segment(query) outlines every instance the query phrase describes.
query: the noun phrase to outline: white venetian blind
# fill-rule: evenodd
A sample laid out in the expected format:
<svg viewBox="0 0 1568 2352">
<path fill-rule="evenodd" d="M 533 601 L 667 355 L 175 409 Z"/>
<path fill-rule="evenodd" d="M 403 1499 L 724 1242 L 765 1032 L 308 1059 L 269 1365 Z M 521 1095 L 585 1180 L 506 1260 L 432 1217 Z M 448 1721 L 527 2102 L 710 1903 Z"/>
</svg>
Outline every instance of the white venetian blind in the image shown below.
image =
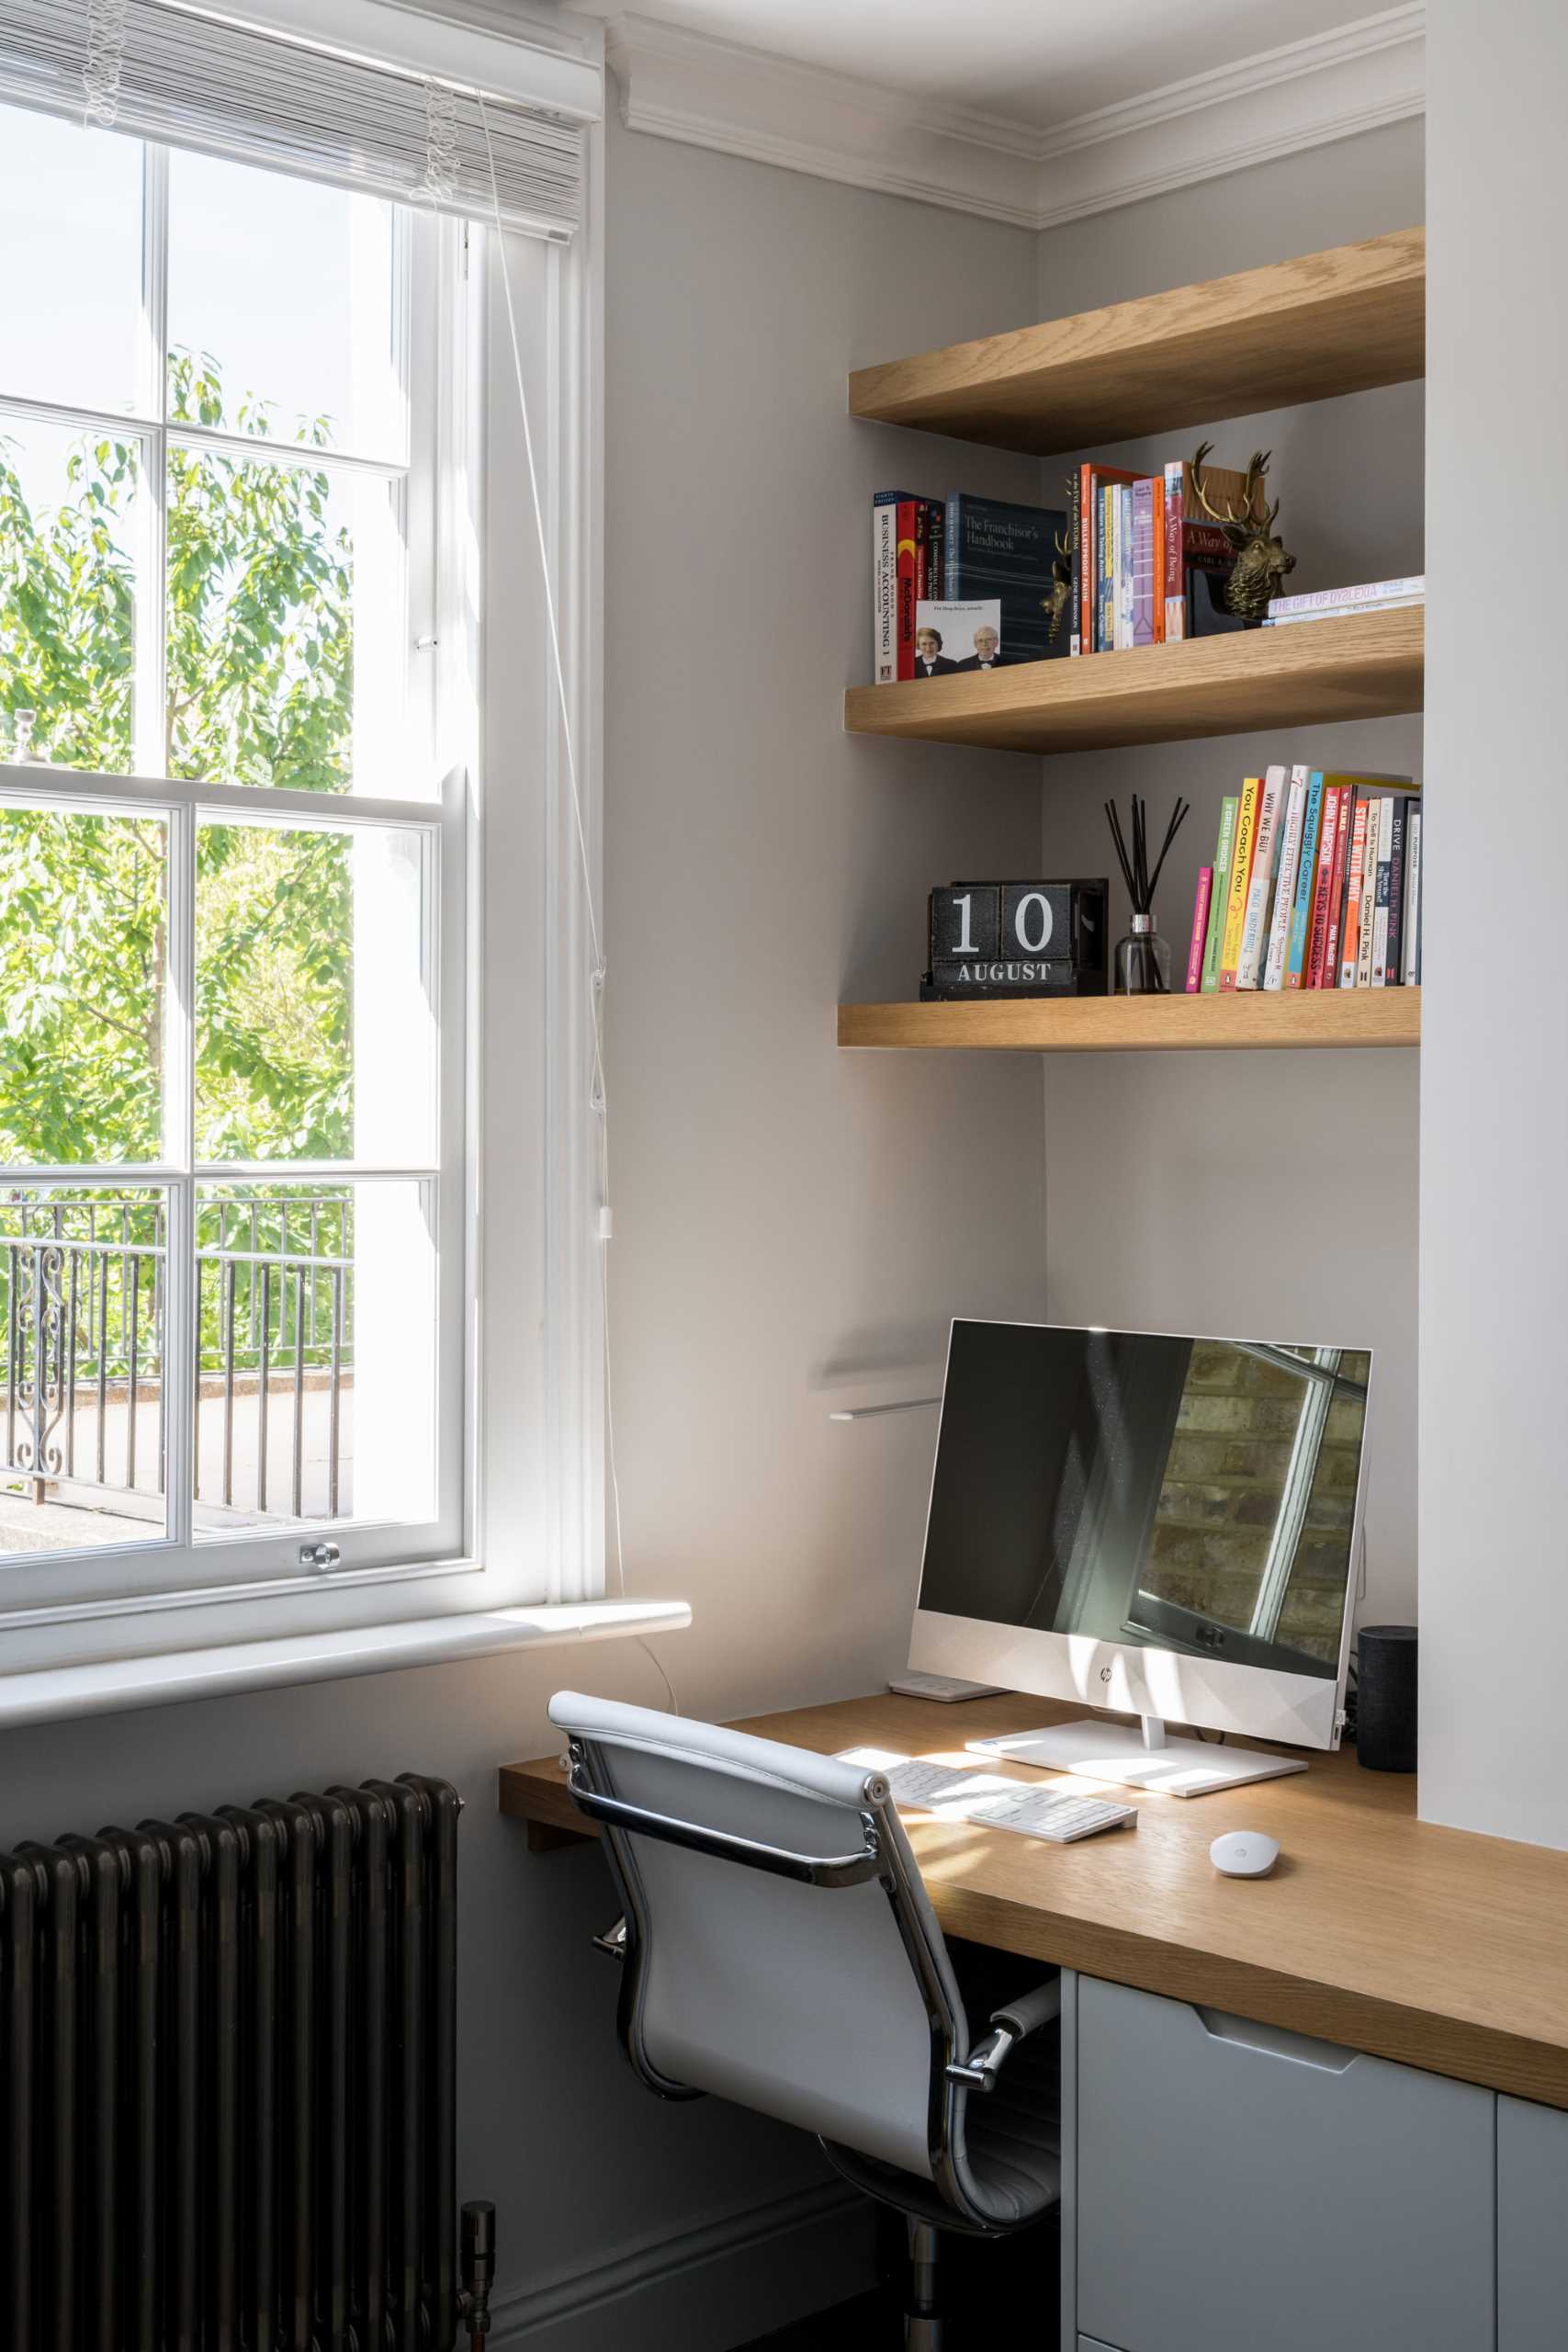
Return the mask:
<svg viewBox="0 0 1568 2352">
<path fill-rule="evenodd" d="M 285 0 L 280 13 L 306 18 L 288 30 L 220 16 L 172 0 L 0 0 L 0 97 L 78 120 L 95 120 L 156 141 L 201 150 L 475 218 L 493 219 L 490 154 L 504 225 L 536 234 L 569 238 L 581 219 L 584 125 L 599 112 L 597 70 L 555 54 L 457 30 L 449 41 L 431 20 L 376 7 L 371 0 L 328 0 L 304 13 Z M 541 96 L 520 95 L 533 78 Z"/>
</svg>

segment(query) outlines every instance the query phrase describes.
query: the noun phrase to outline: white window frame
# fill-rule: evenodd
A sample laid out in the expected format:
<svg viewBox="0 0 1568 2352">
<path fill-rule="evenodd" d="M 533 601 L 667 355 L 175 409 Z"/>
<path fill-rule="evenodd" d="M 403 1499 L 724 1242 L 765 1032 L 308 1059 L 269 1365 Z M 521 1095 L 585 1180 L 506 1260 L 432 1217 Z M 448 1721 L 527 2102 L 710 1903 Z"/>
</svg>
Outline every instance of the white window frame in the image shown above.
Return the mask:
<svg viewBox="0 0 1568 2352">
<path fill-rule="evenodd" d="M 0 1569 L 0 1672 L 386 1626 L 461 1611 L 599 1599 L 604 1592 L 602 1298 L 596 1224 L 597 1115 L 589 1100 L 591 1024 L 581 882 L 560 753 L 562 738 L 520 447 L 516 391 L 501 298 L 499 238 L 457 229 L 453 277 L 484 274 L 437 390 L 439 512 L 434 590 L 439 769 L 450 781 L 438 822 L 446 873 L 465 876 L 466 921 L 444 926 L 443 1004 L 463 1010 L 443 1072 L 444 1096 L 456 1102 L 466 1149 L 444 1182 L 443 1282 L 458 1269 L 468 1314 L 445 1318 L 442 1414 L 462 1416 L 455 1540 L 380 1564 L 353 1558 L 347 1524 L 330 1530 L 344 1558 L 333 1573 L 231 1573 L 238 1548 L 225 1542 L 184 1555 L 200 1574 L 177 1588 L 150 1582 L 171 1547 L 134 1546 L 124 1590 L 108 1589 L 107 1549 Z M 585 225 L 570 245 L 507 238 L 558 603 L 592 887 L 600 888 L 602 560 L 602 141 L 591 132 Z M 245 802 L 331 823 L 334 806 L 325 797 L 113 779 L 114 795 L 175 809 Z M 386 811 L 355 795 L 338 820 L 383 814 L 416 823 L 430 812 L 403 802 Z M 62 799 L 80 798 L 96 779 L 57 770 L 47 780 Z M 40 770 L 0 770 L 0 786 L 39 797 Z M 65 1182 L 58 1170 L 6 1172 L 15 1181 Z M 66 1562 L 93 1589 L 62 1592 Z M 129 1184 L 164 1172 L 129 1166 L 115 1175 Z M 415 365 L 437 366 L 433 343 L 415 351 Z M 300 1544 L 298 1527 L 265 1545 Z M 486 1230 L 485 1199 L 502 1204 Z M 484 660 L 487 632 L 501 659 Z"/>
</svg>

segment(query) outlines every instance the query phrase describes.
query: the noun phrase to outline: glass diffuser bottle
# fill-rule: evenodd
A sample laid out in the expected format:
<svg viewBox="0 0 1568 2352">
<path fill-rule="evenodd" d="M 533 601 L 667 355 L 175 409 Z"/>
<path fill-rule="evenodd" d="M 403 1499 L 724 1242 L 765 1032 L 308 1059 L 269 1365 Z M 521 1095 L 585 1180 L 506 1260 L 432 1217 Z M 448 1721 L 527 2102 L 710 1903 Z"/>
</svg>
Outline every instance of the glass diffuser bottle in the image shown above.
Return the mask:
<svg viewBox="0 0 1568 2352">
<path fill-rule="evenodd" d="M 1150 858 L 1146 804 L 1135 794 L 1132 797 L 1130 833 L 1124 832 L 1114 800 L 1107 801 L 1105 809 L 1122 876 L 1132 902 L 1131 929 L 1115 949 L 1112 987 L 1116 994 L 1169 993 L 1170 983 L 1170 950 L 1156 930 L 1153 901 L 1167 854 L 1190 808 L 1179 794 L 1157 857 Z"/>
<path fill-rule="evenodd" d="M 1158 933 L 1152 912 L 1132 914 L 1130 932 L 1119 942 L 1115 953 L 1114 991 L 1119 994 L 1168 993 L 1170 988 L 1170 952 L 1168 944 Z"/>
</svg>

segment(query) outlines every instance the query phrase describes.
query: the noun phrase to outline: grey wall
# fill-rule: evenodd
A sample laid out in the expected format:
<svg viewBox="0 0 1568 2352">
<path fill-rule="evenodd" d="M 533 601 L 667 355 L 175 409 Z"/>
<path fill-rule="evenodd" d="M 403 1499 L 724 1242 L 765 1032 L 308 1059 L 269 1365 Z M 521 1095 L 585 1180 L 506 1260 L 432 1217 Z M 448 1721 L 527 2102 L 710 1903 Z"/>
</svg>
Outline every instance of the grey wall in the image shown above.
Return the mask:
<svg viewBox="0 0 1568 2352">
<path fill-rule="evenodd" d="M 1039 1311 L 1043 1295 L 1042 1107 L 1032 1069 L 838 1055 L 832 1012 L 840 993 L 910 994 L 920 971 L 924 892 L 968 865 L 1027 867 L 1038 839 L 1037 769 L 944 753 L 913 759 L 841 734 L 839 691 L 869 660 L 865 513 L 874 486 L 945 487 L 950 457 L 844 416 L 847 366 L 1008 325 L 1033 305 L 1033 240 L 1022 232 L 621 132 L 612 119 L 609 149 L 607 797 L 615 1407 L 630 1588 L 691 1598 L 694 1630 L 661 1645 L 688 1710 L 722 1714 L 864 1690 L 906 1656 L 934 1417 L 831 1427 L 827 1404 L 930 1365 L 953 1312 Z M 545 2352 L 728 2346 L 848 2289 L 867 2234 L 819 2218 L 842 2203 L 814 2143 L 733 2109 L 662 2106 L 637 2087 L 613 2043 L 614 1972 L 587 1949 L 611 1906 L 596 1853 L 526 1857 L 520 1829 L 495 1815 L 495 1768 L 547 1746 L 545 1701 L 563 1682 L 660 1703 L 649 1659 L 619 1644 L 222 1701 L 0 1736 L 0 1840 L 40 1837 L 414 1768 L 454 1778 L 465 1794 L 460 2190 L 499 2204 L 502 2323 L 497 2341 Z M 526 541 L 523 485 L 492 481 L 498 561 Z M 1003 458 L 978 460 L 974 486 L 1028 492 L 1033 469 Z"/>
<path fill-rule="evenodd" d="M 1427 1818 L 1557 1846 L 1568 1845 L 1561 1664 L 1568 1626 L 1562 1490 L 1563 1445 L 1558 1339 L 1568 1284 L 1562 1190 L 1568 1127 L 1562 1077 L 1562 982 L 1556 945 L 1568 816 L 1562 791 L 1562 627 L 1549 576 L 1513 596 L 1476 593 L 1473 559 L 1452 492 L 1457 474 L 1488 446 L 1531 450 L 1558 421 L 1565 355 L 1558 229 L 1568 187 L 1562 122 L 1568 97 L 1568 24 L 1561 11 L 1513 0 L 1479 17 L 1463 0 L 1437 0 L 1428 20 L 1432 171 L 1429 287 L 1428 721 L 1438 818 L 1428 920 L 1423 1073 L 1421 1808 Z M 1566 497 L 1558 469 L 1531 468 L 1529 539 L 1546 549 L 1561 544 Z M 1478 902 L 1506 926 L 1506 953 L 1466 953 Z"/>
<path fill-rule="evenodd" d="M 1367 1620 L 1415 1615 L 1417 1057 L 1410 1052 L 1057 1057 L 1044 1062 L 1049 1310 L 1056 1319 L 1371 1344 L 1377 1350 L 1369 1498 Z M 1050 232 L 1040 241 L 1039 315 L 1051 316 L 1410 225 L 1424 218 L 1421 124 L 1407 123 Z M 1292 591 L 1422 570 L 1422 390 L 1419 383 L 1209 427 L 1219 462 L 1243 463 L 1253 447 L 1269 447 L 1283 537 L 1298 559 Z M 1160 831 L 1179 791 L 1194 804 L 1160 887 L 1156 909 L 1182 986 L 1197 867 L 1213 860 L 1221 797 L 1271 760 L 1421 775 L 1421 720 L 1409 718 L 1049 760 L 1042 808 L 1044 874 L 1116 872 L 1102 802 L 1143 793 Z M 1205 434 L 1196 428 L 1125 448 L 1120 461 L 1145 468 L 1190 451 Z M 1116 878 L 1112 937 L 1125 930 L 1126 894 Z M 1062 464 L 1045 466 L 1045 498 L 1057 504 Z"/>
<path fill-rule="evenodd" d="M 610 146 L 613 241 L 608 311 L 608 910 L 619 988 L 608 1019 L 616 1229 L 613 1253 L 615 1394 L 628 1567 L 637 1584 L 689 1595 L 698 1622 L 679 1649 L 692 1706 L 736 1710 L 863 1690 L 906 1659 L 935 1416 L 845 1427 L 826 1420 L 834 1384 L 874 1373 L 893 1396 L 941 1356 L 951 1315 L 1039 1309 L 1043 1298 L 1042 1119 L 1036 1072 L 965 1057 L 841 1056 L 833 1042 L 836 998 L 912 996 L 923 967 L 925 893 L 961 872 L 1023 870 L 1038 842 L 1038 763 L 845 737 L 839 691 L 868 674 L 868 505 L 874 488 L 1033 490 L 1032 463 L 852 423 L 844 414 L 846 367 L 1016 322 L 1034 302 L 1034 240 L 1022 232 L 632 134 Z"/>
</svg>

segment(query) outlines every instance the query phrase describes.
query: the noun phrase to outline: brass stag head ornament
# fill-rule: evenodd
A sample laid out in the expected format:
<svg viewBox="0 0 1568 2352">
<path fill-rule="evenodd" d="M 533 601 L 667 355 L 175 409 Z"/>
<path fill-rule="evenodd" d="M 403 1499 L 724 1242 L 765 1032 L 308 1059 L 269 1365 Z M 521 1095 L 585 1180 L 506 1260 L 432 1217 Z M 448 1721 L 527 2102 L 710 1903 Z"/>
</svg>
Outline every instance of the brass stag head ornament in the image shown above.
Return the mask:
<svg viewBox="0 0 1568 2352">
<path fill-rule="evenodd" d="M 1042 603 L 1048 616 L 1047 642 L 1054 645 L 1071 601 L 1073 582 L 1070 546 L 1058 532 L 1053 538 L 1052 587 L 1049 594 Z M 1070 474 L 1066 482 L 1069 514 L 1077 494 L 1077 484 Z"/>
<path fill-rule="evenodd" d="M 1241 510 L 1234 513 L 1227 501 L 1224 514 L 1213 505 L 1207 494 L 1201 469 L 1213 446 L 1205 441 L 1193 455 L 1190 469 L 1194 491 L 1205 514 L 1224 528 L 1227 540 L 1236 552 L 1236 560 L 1224 590 L 1225 608 L 1249 627 L 1258 627 L 1295 561 L 1273 529 L 1280 507 L 1278 500 L 1259 517 L 1256 511 L 1258 493 L 1272 452 L 1254 452 L 1244 482 Z"/>
</svg>

